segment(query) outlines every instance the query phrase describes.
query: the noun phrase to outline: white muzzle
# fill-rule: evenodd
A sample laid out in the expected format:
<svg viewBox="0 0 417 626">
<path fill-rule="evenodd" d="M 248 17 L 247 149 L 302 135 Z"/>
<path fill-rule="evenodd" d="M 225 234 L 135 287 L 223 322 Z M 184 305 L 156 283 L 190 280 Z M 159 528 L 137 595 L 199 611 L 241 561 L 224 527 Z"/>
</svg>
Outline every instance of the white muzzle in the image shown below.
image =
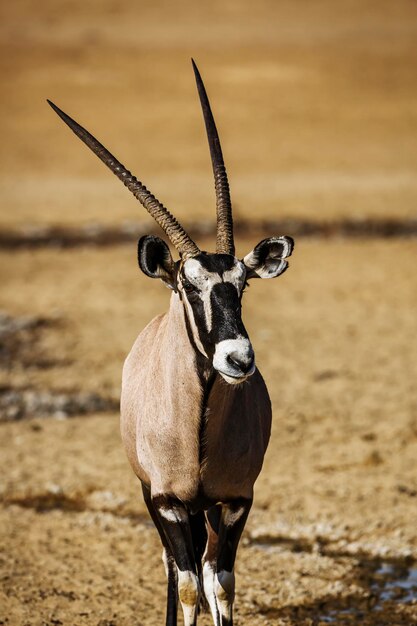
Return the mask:
<svg viewBox="0 0 417 626">
<path fill-rule="evenodd" d="M 229 384 L 239 384 L 253 374 L 256 368 L 255 364 L 254 353 L 249 339 L 241 337 L 234 339 L 223 340 L 216 345 L 213 361 L 213 366 Z"/>
</svg>

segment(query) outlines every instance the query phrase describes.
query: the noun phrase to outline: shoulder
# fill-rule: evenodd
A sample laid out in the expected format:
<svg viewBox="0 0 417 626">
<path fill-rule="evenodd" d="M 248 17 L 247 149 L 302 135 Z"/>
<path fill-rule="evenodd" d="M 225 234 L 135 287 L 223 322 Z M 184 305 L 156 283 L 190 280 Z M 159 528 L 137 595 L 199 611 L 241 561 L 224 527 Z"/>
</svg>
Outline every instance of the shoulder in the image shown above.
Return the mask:
<svg viewBox="0 0 417 626">
<path fill-rule="evenodd" d="M 137 358 L 147 354 L 154 349 L 157 344 L 156 341 L 158 334 L 164 329 L 166 322 L 166 314 L 160 314 L 150 321 L 146 327 L 140 333 L 134 343 L 125 361 L 123 370 L 124 374 L 131 368 L 132 364 L 137 362 Z"/>
</svg>

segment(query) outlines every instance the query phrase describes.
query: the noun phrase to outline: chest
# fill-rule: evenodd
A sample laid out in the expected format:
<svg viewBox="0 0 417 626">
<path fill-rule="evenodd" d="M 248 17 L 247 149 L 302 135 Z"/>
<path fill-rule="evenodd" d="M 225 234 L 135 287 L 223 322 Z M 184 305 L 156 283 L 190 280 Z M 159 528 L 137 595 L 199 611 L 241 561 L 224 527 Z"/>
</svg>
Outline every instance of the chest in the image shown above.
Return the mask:
<svg viewBox="0 0 417 626">
<path fill-rule="evenodd" d="M 267 389 L 260 374 L 257 370 L 252 378 L 241 386 L 229 386 L 221 380 L 217 381 L 208 399 L 201 445 L 201 481 L 204 492 L 214 500 L 223 498 L 230 499 L 237 497 L 251 497 L 254 483 L 261 469 L 264 457 L 269 441 L 271 425 L 271 407 Z"/>
</svg>

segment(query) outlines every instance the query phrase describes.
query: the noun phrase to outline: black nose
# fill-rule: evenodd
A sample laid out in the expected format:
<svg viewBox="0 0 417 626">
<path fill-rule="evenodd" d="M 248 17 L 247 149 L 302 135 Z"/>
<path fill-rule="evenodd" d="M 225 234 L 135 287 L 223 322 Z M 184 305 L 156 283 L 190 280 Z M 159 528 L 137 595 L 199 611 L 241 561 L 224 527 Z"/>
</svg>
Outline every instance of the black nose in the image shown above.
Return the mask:
<svg viewBox="0 0 417 626">
<path fill-rule="evenodd" d="M 227 356 L 227 361 L 232 367 L 238 371 L 243 374 L 247 374 L 252 368 L 254 364 L 254 355 L 252 351 L 243 358 L 239 355 L 232 353 Z"/>
</svg>

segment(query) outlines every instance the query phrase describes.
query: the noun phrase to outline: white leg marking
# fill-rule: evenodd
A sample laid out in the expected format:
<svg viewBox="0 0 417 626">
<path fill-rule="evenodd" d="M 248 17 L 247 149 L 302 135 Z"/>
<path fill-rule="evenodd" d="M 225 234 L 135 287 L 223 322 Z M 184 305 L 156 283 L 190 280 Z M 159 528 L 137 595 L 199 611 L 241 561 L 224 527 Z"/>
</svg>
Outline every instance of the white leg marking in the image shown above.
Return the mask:
<svg viewBox="0 0 417 626">
<path fill-rule="evenodd" d="M 227 509 L 224 517 L 224 522 L 226 526 L 233 526 L 241 517 L 245 511 L 245 507 L 241 506 L 235 511 L 233 511 L 229 509 Z"/>
<path fill-rule="evenodd" d="M 178 576 L 178 591 L 184 617 L 184 626 L 192 626 L 195 622 L 196 618 L 200 593 L 200 588 L 197 575 L 190 571 L 182 571 L 177 568 Z"/>
<path fill-rule="evenodd" d="M 159 510 L 160 515 L 170 522 L 183 522 L 187 521 L 187 516 L 186 512 L 181 509 L 175 507 L 171 508 L 161 507 Z"/>
<path fill-rule="evenodd" d="M 208 602 L 212 616 L 214 624 L 217 624 L 218 620 L 218 609 L 216 600 L 215 587 L 215 565 L 206 560 L 203 566 L 203 578 L 204 592 Z"/>
<path fill-rule="evenodd" d="M 226 620 L 231 621 L 232 617 L 232 610 L 234 598 L 235 580 L 234 572 L 229 572 L 225 570 L 222 570 L 215 575 L 215 590 L 218 608 L 221 614 Z"/>
<path fill-rule="evenodd" d="M 165 548 L 163 548 L 162 555 L 162 559 L 164 566 L 165 572 L 168 579 L 169 572 L 168 565 L 168 560 L 167 553 Z"/>
</svg>

